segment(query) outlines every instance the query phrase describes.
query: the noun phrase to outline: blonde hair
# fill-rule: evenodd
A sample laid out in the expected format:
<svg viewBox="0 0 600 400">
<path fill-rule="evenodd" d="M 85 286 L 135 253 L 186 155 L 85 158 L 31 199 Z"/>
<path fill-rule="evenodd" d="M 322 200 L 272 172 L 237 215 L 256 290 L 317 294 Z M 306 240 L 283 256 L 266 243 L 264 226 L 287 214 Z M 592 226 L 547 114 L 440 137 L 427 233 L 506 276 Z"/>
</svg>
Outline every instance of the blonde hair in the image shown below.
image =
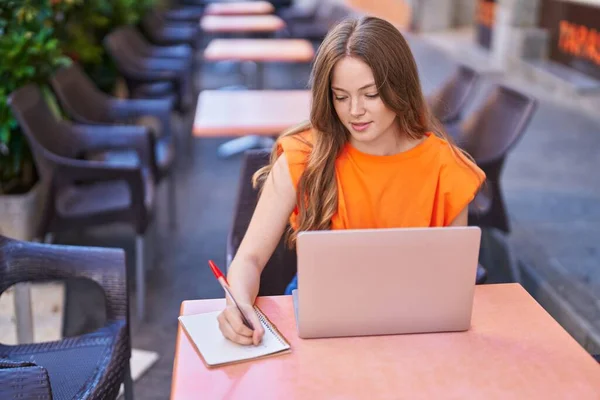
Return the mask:
<svg viewBox="0 0 600 400">
<path fill-rule="evenodd" d="M 456 150 L 436 119 L 431 115 L 422 92 L 416 63 L 409 46 L 402 34 L 390 22 L 374 17 L 363 17 L 359 19 L 348 19 L 341 22 L 328 33 L 317 52 L 310 78 L 312 101 L 310 120 L 281 134 L 280 138 L 293 136 L 298 140 L 304 140 L 298 134 L 311 128 L 314 132 L 313 143 L 306 143 L 311 149 L 305 169 L 297 184 L 297 230 L 288 231 L 288 244 L 294 247 L 297 233 L 301 231 L 330 229 L 332 219 L 338 207 L 338 194 L 335 173 L 335 162 L 340 152 L 348 141 L 349 134 L 335 112 L 331 89 L 331 78 L 334 67 L 338 61 L 347 56 L 358 58 L 367 64 L 372 70 L 380 96 L 385 105 L 396 113 L 400 130 L 411 139 L 421 139 L 428 131 L 448 141 L 454 152 Z M 278 149 L 275 143 L 270 164 L 257 171 L 253 178 L 254 186 L 262 184 L 270 172 L 278 157 Z"/>
</svg>

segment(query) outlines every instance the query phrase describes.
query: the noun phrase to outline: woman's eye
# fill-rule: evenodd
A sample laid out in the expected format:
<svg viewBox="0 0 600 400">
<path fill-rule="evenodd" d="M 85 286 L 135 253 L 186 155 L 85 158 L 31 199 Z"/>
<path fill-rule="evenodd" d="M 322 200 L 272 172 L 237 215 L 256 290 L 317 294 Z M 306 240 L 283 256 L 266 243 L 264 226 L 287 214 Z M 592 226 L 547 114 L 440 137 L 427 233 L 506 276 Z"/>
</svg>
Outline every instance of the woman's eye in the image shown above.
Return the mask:
<svg viewBox="0 0 600 400">
<path fill-rule="evenodd" d="M 377 93 L 373 94 L 367 94 L 366 97 L 371 98 L 375 98 L 379 97 L 379 94 Z"/>
<path fill-rule="evenodd" d="M 335 96 L 335 98 L 337 101 L 341 101 L 346 99 L 348 97 L 342 96 Z"/>
</svg>

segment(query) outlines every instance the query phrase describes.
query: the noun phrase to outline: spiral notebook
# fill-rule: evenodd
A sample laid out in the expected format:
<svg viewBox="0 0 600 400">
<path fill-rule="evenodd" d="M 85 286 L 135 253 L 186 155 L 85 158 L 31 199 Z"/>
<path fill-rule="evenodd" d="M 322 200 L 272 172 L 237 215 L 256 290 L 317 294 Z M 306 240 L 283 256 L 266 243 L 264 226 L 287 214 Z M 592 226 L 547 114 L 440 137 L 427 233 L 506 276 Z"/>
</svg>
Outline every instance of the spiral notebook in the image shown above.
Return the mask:
<svg viewBox="0 0 600 400">
<path fill-rule="evenodd" d="M 263 358 L 270 356 L 291 352 L 291 346 L 285 338 L 260 310 L 255 307 L 258 316 L 264 328 L 265 333 L 260 344 L 256 346 L 252 345 L 245 346 L 236 344 L 224 338 L 219 328 L 217 318 L 221 311 L 192 315 L 180 316 L 179 320 L 184 330 L 194 346 L 208 367 L 219 366 Z"/>
</svg>

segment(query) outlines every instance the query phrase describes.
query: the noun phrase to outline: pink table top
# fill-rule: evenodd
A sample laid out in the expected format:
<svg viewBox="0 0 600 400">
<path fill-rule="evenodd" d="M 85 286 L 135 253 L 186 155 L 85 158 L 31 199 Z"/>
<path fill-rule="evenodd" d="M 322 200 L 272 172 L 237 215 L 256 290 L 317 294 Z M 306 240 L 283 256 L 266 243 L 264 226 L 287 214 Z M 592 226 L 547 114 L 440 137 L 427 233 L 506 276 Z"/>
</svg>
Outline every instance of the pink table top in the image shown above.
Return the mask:
<svg viewBox="0 0 600 400">
<path fill-rule="evenodd" d="M 213 136 L 242 136 L 250 134 L 265 135 L 276 135 L 285 130 L 308 119 L 310 114 L 311 93 L 307 90 L 254 90 L 232 91 L 204 90 L 199 96 L 193 129 L 194 135 L 206 137 Z"/>
<path fill-rule="evenodd" d="M 210 4 L 205 8 L 204 15 L 254 15 L 269 14 L 275 11 L 272 4 L 267 1 L 239 1 L 241 2 L 215 3 Z"/>
<path fill-rule="evenodd" d="M 247 32 L 275 32 L 285 27 L 285 22 L 277 16 L 273 15 L 232 16 L 227 16 L 207 15 L 202 18 L 201 23 L 201 27 L 204 32 L 211 33 L 224 33 Z"/>
<path fill-rule="evenodd" d="M 395 399 L 399 398 L 440 399 L 600 399 L 600 367 L 566 331 L 518 284 L 476 286 L 471 330 L 463 332 L 301 340 L 297 335 L 291 296 L 264 297 L 257 300 L 257 304 L 291 344 L 293 353 L 208 370 L 179 326 L 170 400 L 180 400 L 201 397 L 209 399 Z M 224 299 L 184 301 L 181 307 L 181 316 L 219 310 L 224 307 Z"/>
<path fill-rule="evenodd" d="M 314 49 L 309 41 L 302 39 L 215 39 L 210 42 L 204 52 L 204 58 L 208 61 L 237 60 L 241 61 L 278 62 L 311 62 L 314 56 Z"/>
</svg>

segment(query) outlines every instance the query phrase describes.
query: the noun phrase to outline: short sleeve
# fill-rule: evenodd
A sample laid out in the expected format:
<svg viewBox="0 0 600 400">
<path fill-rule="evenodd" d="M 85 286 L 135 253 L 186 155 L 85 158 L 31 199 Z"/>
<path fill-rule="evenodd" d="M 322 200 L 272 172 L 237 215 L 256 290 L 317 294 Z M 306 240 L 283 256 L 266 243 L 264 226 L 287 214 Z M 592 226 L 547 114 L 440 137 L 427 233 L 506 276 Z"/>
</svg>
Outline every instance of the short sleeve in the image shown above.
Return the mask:
<svg viewBox="0 0 600 400">
<path fill-rule="evenodd" d="M 277 148 L 278 156 L 285 154 L 294 188 L 297 188 L 298 183 L 305 169 L 312 147 L 312 133 L 311 130 L 292 135 L 279 138 L 277 142 Z"/>
<path fill-rule="evenodd" d="M 463 209 L 473 200 L 486 178 L 485 173 L 474 163 L 458 150 L 451 155 L 442 170 L 440 185 L 442 189 L 444 202 L 444 217 L 443 225 L 446 226 L 450 225 Z"/>
</svg>

